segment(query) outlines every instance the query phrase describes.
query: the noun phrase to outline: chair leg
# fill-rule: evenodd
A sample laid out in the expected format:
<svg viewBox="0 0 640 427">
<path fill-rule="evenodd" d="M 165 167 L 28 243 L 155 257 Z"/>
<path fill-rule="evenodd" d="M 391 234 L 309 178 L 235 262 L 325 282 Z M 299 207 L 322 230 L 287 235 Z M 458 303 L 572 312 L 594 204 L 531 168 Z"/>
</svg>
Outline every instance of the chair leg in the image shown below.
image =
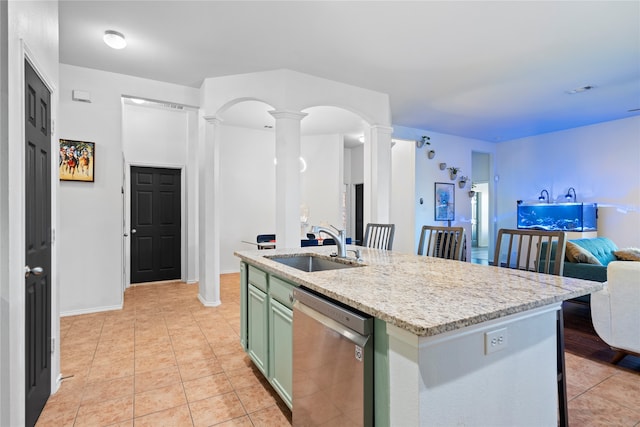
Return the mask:
<svg viewBox="0 0 640 427">
<path fill-rule="evenodd" d="M 617 351 L 613 358 L 612 359 L 611 363 L 616 364 L 618 364 L 627 354 L 626 352 L 619 350 L 617 350 Z"/>
<path fill-rule="evenodd" d="M 563 312 L 561 307 L 557 314 L 557 382 L 559 413 L 559 421 L 558 425 L 561 427 L 568 427 L 568 411 L 566 387 L 566 381 L 565 358 L 564 351 L 565 347 L 564 342 L 564 337 Z"/>
</svg>

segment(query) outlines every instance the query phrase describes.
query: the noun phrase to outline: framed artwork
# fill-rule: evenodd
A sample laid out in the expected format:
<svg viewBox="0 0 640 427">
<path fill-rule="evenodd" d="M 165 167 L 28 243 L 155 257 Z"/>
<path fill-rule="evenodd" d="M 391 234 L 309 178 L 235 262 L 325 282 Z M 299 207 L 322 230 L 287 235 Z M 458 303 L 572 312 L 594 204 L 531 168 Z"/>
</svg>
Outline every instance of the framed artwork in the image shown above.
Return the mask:
<svg viewBox="0 0 640 427">
<path fill-rule="evenodd" d="M 453 221 L 455 218 L 455 185 L 451 183 L 441 183 L 435 182 L 435 189 L 434 196 L 435 218 L 436 221 Z"/>
<path fill-rule="evenodd" d="M 94 182 L 95 143 L 90 142 L 59 139 L 59 179 L 62 181 L 71 181 Z"/>
</svg>

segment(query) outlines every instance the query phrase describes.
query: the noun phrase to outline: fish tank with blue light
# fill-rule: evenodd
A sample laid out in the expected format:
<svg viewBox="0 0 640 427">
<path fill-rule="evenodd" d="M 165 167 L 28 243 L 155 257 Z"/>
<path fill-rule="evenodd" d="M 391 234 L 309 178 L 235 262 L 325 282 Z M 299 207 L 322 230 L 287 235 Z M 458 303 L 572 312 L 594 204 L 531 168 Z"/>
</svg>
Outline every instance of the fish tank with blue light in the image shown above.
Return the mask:
<svg viewBox="0 0 640 427">
<path fill-rule="evenodd" d="M 582 232 L 597 231 L 597 203 L 560 203 L 556 204 L 542 203 L 520 203 L 517 207 L 517 229 L 534 229 L 552 231 L 560 230 L 570 232 Z"/>
</svg>

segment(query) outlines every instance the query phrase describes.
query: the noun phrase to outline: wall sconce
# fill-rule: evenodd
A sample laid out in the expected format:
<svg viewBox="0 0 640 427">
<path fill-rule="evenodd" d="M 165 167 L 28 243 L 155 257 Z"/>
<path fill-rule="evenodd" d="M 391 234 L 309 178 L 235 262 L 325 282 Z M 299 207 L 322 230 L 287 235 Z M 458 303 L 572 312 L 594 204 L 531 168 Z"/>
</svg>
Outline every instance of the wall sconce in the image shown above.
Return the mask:
<svg viewBox="0 0 640 427">
<path fill-rule="evenodd" d="M 550 200 L 548 191 L 545 189 L 544 188 L 541 192 L 539 198 L 538 196 L 538 200 L 541 202 L 543 202 L 546 200 L 547 203 L 550 203 Z M 546 193 L 546 198 L 545 196 Z"/>
<path fill-rule="evenodd" d="M 565 194 L 565 198 L 568 200 L 566 201 L 573 201 L 575 204 L 577 201 L 577 197 L 575 189 L 572 187 L 571 186 L 568 190 L 566 196 Z M 571 194 L 573 191 L 573 195 Z"/>
</svg>

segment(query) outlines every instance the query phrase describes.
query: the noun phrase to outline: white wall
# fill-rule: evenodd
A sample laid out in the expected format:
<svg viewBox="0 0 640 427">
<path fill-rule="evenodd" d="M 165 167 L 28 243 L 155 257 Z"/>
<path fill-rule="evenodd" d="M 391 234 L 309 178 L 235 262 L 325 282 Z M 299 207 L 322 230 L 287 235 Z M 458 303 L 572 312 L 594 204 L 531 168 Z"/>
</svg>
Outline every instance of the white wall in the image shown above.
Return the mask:
<svg viewBox="0 0 640 427">
<path fill-rule="evenodd" d="M 197 105 L 198 91 L 192 88 L 96 70 L 60 64 L 60 117 L 58 128 L 60 138 L 96 142 L 95 183 L 62 182 L 59 195 L 60 214 L 59 245 L 62 256 L 59 263 L 60 271 L 60 292 L 61 312 L 67 314 L 88 312 L 119 308 L 122 304 L 123 274 L 123 196 L 120 191 L 123 184 L 123 161 L 122 94 L 151 99 L 158 99 L 179 104 Z M 70 100 L 73 88 L 90 92 L 93 103 L 81 103 Z"/>
<path fill-rule="evenodd" d="M 349 226 L 346 234 L 354 240 L 356 236 L 355 199 L 355 184 L 364 184 L 364 143 L 351 148 L 345 148 L 345 153 L 344 158 L 346 163 L 345 166 L 345 182 L 348 186 L 348 191 L 349 203 L 348 210 Z"/>
<path fill-rule="evenodd" d="M 439 164 L 443 162 L 447 164 L 447 168 L 453 165 L 462 169 L 457 175 L 472 176 L 472 151 L 480 151 L 494 154 L 496 145 L 489 142 L 432 132 L 428 131 L 396 126 L 394 130 L 393 138 L 411 140 L 415 141 L 420 140 L 422 135 L 429 135 L 431 144 L 419 149 L 415 147 L 415 188 L 414 203 L 410 206 L 415 207 L 415 221 L 412 225 L 414 238 L 413 253 L 417 253 L 417 247 L 419 240 L 422 225 L 446 225 L 448 223 L 434 220 L 434 182 L 455 183 L 455 219 L 451 225 L 464 227 L 467 238 L 467 259 L 470 260 L 471 236 L 471 199 L 467 196 L 470 189 L 470 181 L 464 189 L 460 189 L 456 182 L 450 180 L 448 170 L 439 170 Z M 432 160 L 426 156 L 429 149 L 435 150 L 435 156 Z M 418 203 L 421 197 L 423 200 L 423 204 Z"/>
<path fill-rule="evenodd" d="M 360 184 L 364 182 L 364 143 L 351 149 L 351 182 L 354 184 Z"/>
<path fill-rule="evenodd" d="M 415 178 L 416 152 L 415 140 L 399 140 L 395 139 L 395 144 L 392 148 L 392 181 L 390 222 L 396 225 L 393 246 L 393 250 L 406 253 L 414 253 L 414 228 L 416 207 L 419 206 L 418 202 L 415 197 L 415 192 L 416 182 Z"/>
<path fill-rule="evenodd" d="M 220 267 L 222 273 L 235 272 L 239 271 L 239 259 L 232 254 L 237 250 L 255 249 L 256 247 L 241 241 L 256 242 L 257 234 L 275 234 L 275 167 L 273 162 L 275 155 L 275 141 L 273 132 L 228 126 L 222 126 L 220 153 L 221 160 L 220 181 L 221 206 L 220 249 Z"/>
<path fill-rule="evenodd" d="M 25 357 L 24 337 L 25 333 L 24 268 L 25 262 L 24 179 L 24 61 L 27 56 L 52 92 L 51 104 L 52 120 L 57 121 L 58 109 L 58 1 L 42 1 L 22 2 L 3 2 L 0 8 L 0 65 L 1 94 L 0 111 L 2 130 L 0 134 L 0 256 L 2 260 L 0 266 L 0 425 L 24 425 L 25 407 L 24 363 Z M 52 269 L 49 273 L 52 301 L 52 337 L 59 341 L 58 272 L 56 266 L 59 250 L 56 242 L 52 242 Z M 59 346 L 55 345 L 52 357 L 52 389 L 56 391 L 59 372 Z M 57 183 L 54 179 L 52 183 L 52 228 L 57 229 L 56 196 Z M 52 141 L 58 136 L 54 132 Z"/>
<path fill-rule="evenodd" d="M 500 143 L 497 147 L 497 161 L 496 172 L 500 178 L 497 187 L 498 200 L 497 207 L 498 227 L 516 228 L 516 200 L 536 201 L 542 189 L 548 189 L 552 200 L 564 201 L 563 196 L 571 186 L 575 188 L 578 202 L 598 202 L 598 235 L 610 238 L 620 247 L 640 247 L 640 154 L 640 117 L 635 117 Z"/>
<path fill-rule="evenodd" d="M 473 151 L 472 156 L 472 182 L 476 185 L 473 189 L 478 194 L 477 198 L 478 206 L 477 233 L 478 247 L 488 247 L 490 242 L 489 230 L 489 208 L 491 204 L 492 197 L 490 197 L 489 188 L 489 184 L 493 179 L 491 173 L 493 169 L 491 164 L 492 156 L 488 153 L 482 153 Z"/>
<path fill-rule="evenodd" d="M 154 106 L 136 105 L 123 103 L 123 150 L 125 158 L 125 183 L 124 187 L 125 217 L 125 230 L 130 230 L 130 166 L 164 167 L 181 170 L 181 197 L 182 201 L 181 220 L 181 236 L 182 256 L 181 279 L 189 283 L 197 281 L 197 252 L 198 240 L 196 234 L 191 232 L 197 223 L 197 196 L 189 197 L 189 189 L 194 186 L 197 169 L 196 157 L 192 156 L 190 152 L 195 144 L 190 144 L 194 139 L 197 143 L 197 110 L 191 108 L 171 109 Z M 125 283 L 130 283 L 130 239 L 125 239 L 124 251 L 125 275 Z"/>
<path fill-rule="evenodd" d="M 305 136 L 301 137 L 301 155 L 307 163 L 307 170 L 301 174 L 300 180 L 301 188 L 301 204 L 305 204 L 309 209 L 309 226 L 303 236 L 309 231 L 312 225 L 332 225 L 342 228 L 341 203 L 343 176 L 343 144 L 341 135 L 328 135 Z"/>
<path fill-rule="evenodd" d="M 11 345 L 9 330 L 11 312 L 9 305 L 10 295 L 8 291 L 9 283 L 9 241 L 8 237 L 9 221 L 8 214 L 9 210 L 8 161 L 8 62 L 7 46 L 8 36 L 7 2 L 1 1 L 0 6 L 0 232 L 0 377 L 0 415 L 0 425 L 8 425 L 10 417 L 10 379 L 9 375 L 11 366 L 9 358 Z"/>
<path fill-rule="evenodd" d="M 220 173 L 221 213 L 220 259 L 221 273 L 239 272 L 239 260 L 232 254 L 238 250 L 255 249 L 252 245 L 241 241 L 255 242 L 258 234 L 275 234 L 275 141 L 273 132 L 223 125 L 221 129 L 221 168 Z M 307 170 L 301 173 L 301 200 L 309 209 L 309 226 L 324 223 L 333 224 L 337 226 L 341 223 L 340 208 L 340 197 L 342 178 L 342 138 L 338 135 L 301 136 L 301 154 L 307 164 Z"/>
</svg>

